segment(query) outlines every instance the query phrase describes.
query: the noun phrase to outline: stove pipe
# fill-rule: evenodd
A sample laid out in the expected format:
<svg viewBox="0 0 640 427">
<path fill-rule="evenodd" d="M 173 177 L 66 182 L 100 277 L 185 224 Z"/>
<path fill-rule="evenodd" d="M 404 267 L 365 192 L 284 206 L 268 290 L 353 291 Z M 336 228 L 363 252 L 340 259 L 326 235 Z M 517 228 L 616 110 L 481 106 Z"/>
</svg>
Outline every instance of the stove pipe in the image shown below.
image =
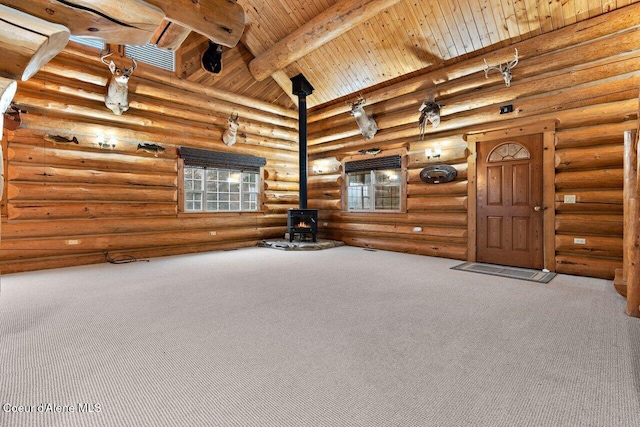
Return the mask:
<svg viewBox="0 0 640 427">
<path fill-rule="evenodd" d="M 292 82 L 292 94 L 298 96 L 299 122 L 299 188 L 299 209 L 307 209 L 307 177 L 308 169 L 307 138 L 307 115 L 306 96 L 311 95 L 314 89 L 302 74 L 300 74 L 290 79 Z"/>
</svg>

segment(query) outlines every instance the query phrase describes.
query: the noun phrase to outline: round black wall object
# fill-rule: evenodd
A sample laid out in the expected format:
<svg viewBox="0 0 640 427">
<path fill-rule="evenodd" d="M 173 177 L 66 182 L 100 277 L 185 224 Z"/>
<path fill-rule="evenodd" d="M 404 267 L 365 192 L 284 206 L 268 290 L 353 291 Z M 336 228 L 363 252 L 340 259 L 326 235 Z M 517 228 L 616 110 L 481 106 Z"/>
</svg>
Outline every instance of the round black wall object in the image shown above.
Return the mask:
<svg viewBox="0 0 640 427">
<path fill-rule="evenodd" d="M 453 167 L 449 165 L 443 164 L 434 165 L 428 166 L 421 170 L 420 175 L 420 179 L 424 182 L 430 184 L 437 184 L 449 182 L 453 181 L 457 175 L 457 170 Z"/>
</svg>

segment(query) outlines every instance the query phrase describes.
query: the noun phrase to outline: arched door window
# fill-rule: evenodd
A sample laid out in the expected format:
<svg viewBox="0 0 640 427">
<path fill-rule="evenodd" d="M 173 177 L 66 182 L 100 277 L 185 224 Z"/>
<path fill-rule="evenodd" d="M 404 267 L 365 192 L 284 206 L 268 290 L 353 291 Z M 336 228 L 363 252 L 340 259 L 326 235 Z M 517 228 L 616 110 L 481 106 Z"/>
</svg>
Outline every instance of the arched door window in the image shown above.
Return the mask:
<svg viewBox="0 0 640 427">
<path fill-rule="evenodd" d="M 500 145 L 494 148 L 489 154 L 487 158 L 487 162 L 498 162 L 518 160 L 525 159 L 529 159 L 530 155 L 529 151 L 523 146 L 517 143 L 509 142 Z"/>
</svg>

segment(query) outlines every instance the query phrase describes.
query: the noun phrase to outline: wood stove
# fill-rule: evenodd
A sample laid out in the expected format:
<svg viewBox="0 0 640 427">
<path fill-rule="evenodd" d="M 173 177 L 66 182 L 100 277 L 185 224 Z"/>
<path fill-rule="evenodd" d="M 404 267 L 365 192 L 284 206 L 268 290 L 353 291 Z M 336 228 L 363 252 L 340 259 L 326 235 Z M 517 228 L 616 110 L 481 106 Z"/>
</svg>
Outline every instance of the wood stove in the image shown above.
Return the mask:
<svg viewBox="0 0 640 427">
<path fill-rule="evenodd" d="M 307 233 L 312 235 L 313 242 L 317 241 L 317 235 L 318 209 L 288 209 L 287 228 L 290 242 L 294 241 L 294 235 L 299 233 L 301 241 Z"/>
<path fill-rule="evenodd" d="M 317 241 L 318 209 L 307 209 L 307 168 L 308 164 L 307 143 L 307 117 L 306 96 L 311 95 L 314 89 L 302 74 L 291 78 L 292 84 L 292 93 L 298 96 L 299 124 L 299 173 L 300 179 L 299 190 L 300 196 L 299 209 L 288 209 L 287 228 L 290 242 L 293 241 L 295 234 L 299 234 L 302 240 L 306 234 L 312 234 L 313 242 Z"/>
</svg>

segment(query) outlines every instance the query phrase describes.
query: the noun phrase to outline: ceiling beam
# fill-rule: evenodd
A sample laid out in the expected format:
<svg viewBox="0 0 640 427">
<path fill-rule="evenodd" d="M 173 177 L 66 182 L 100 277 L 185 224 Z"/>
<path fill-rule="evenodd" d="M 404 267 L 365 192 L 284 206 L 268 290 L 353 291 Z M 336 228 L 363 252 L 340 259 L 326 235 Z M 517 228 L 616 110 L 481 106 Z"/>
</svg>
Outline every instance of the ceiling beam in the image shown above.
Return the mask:
<svg viewBox="0 0 640 427">
<path fill-rule="evenodd" d="M 326 43 L 376 15 L 383 10 L 400 2 L 402 0 L 342 0 L 308 22 L 280 41 L 250 62 L 249 69 L 256 80 L 261 81 Z"/>
<path fill-rule="evenodd" d="M 161 24 L 153 35 L 150 42 L 160 48 L 172 51 L 176 51 L 191 33 L 191 29 L 185 27 L 165 19 Z"/>
<path fill-rule="evenodd" d="M 161 22 L 165 14 L 162 10 L 149 4 L 142 0 L 120 0 L 116 2 L 101 0 L 68 0 L 64 2 L 53 0 L 1 0 L 0 3 L 41 19 L 67 27 L 72 35 L 81 36 L 99 40 L 106 43 L 117 44 L 143 45 L 147 43 Z"/>
<path fill-rule="evenodd" d="M 63 26 L 45 21 L 36 17 L 0 4 L 0 51 L 2 55 L 2 61 L 0 61 L 0 75 L 23 81 L 27 80 L 37 72 L 66 46 L 69 39 L 69 30 Z"/>
<path fill-rule="evenodd" d="M 228 47 L 234 47 L 238 42 L 244 31 L 245 21 L 245 14 L 241 5 L 231 0 L 145 0 L 149 3 L 162 9 L 166 15 L 166 19 L 196 32 L 216 43 Z"/>
</svg>

